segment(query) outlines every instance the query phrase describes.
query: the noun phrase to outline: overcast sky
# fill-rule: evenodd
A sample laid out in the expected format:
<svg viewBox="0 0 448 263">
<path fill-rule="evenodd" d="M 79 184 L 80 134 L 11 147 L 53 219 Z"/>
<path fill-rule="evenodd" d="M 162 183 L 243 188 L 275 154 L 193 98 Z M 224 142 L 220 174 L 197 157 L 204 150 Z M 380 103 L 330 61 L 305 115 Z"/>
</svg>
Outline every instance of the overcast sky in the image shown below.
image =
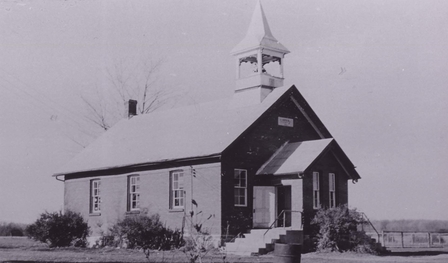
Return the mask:
<svg viewBox="0 0 448 263">
<path fill-rule="evenodd" d="M 42 212 L 63 209 L 63 184 L 51 177 L 54 171 L 83 149 L 78 143 L 89 143 L 98 132 L 85 119 L 86 110 L 80 96 L 90 96 L 95 88 L 101 87 L 107 92 L 110 87 L 106 72 L 122 60 L 130 64 L 144 57 L 164 60 L 158 75 L 157 85 L 176 94 L 176 106 L 213 100 L 232 95 L 234 88 L 235 62 L 229 51 L 244 37 L 256 2 L 252 0 L 202 1 L 197 0 L 183 1 L 160 0 L 142 1 L 70 1 L 0 1 L 0 221 L 31 222 Z M 285 84 L 296 86 L 356 166 L 362 178 L 357 184 L 349 186 L 349 204 L 366 213 L 372 219 L 448 219 L 448 121 L 448 73 L 448 1 L 409 1 L 390 0 L 367 1 L 263 0 L 262 4 L 274 36 L 292 52 L 285 57 Z"/>
</svg>

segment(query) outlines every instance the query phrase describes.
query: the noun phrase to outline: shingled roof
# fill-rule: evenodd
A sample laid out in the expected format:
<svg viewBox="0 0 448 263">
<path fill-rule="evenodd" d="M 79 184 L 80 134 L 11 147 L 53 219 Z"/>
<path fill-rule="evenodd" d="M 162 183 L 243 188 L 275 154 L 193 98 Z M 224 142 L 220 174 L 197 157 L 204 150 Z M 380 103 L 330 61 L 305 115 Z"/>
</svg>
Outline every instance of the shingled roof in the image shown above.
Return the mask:
<svg viewBox="0 0 448 263">
<path fill-rule="evenodd" d="M 53 176 L 82 172 L 108 169 L 132 165 L 166 161 L 192 157 L 208 156 L 221 153 L 227 147 L 285 93 L 289 90 L 297 90 L 294 86 L 288 89 L 284 87 L 275 89 L 262 103 L 245 107 L 234 107 L 231 98 L 167 110 L 159 111 L 122 120 L 115 125 L 77 155 L 69 162 L 57 171 Z"/>
</svg>

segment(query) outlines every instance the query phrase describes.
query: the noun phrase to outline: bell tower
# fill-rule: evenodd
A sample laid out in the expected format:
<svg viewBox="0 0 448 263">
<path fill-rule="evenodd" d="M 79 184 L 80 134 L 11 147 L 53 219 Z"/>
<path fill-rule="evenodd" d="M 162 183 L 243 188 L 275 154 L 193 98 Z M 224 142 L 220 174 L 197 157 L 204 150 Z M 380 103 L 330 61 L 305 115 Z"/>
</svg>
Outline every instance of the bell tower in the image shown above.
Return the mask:
<svg viewBox="0 0 448 263">
<path fill-rule="evenodd" d="M 236 60 L 236 85 L 234 98 L 249 104 L 260 103 L 266 98 L 271 91 L 278 87 L 283 86 L 284 75 L 283 70 L 283 60 L 285 55 L 290 51 L 285 47 L 273 36 L 266 18 L 260 1 L 258 1 L 256 6 L 247 32 L 244 38 L 231 52 Z"/>
</svg>

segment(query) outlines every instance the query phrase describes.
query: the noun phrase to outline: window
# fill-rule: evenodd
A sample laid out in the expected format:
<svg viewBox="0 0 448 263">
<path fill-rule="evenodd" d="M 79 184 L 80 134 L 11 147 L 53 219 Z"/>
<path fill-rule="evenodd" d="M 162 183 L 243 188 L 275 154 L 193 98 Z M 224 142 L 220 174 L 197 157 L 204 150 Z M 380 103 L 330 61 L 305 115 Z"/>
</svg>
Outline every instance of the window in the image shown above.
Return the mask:
<svg viewBox="0 0 448 263">
<path fill-rule="evenodd" d="M 91 187 L 90 196 L 90 213 L 100 213 L 101 211 L 101 193 L 100 191 L 101 181 L 97 179 L 95 180 L 91 180 L 91 184 L 90 189 Z"/>
<path fill-rule="evenodd" d="M 234 202 L 235 206 L 247 206 L 247 170 L 239 169 L 235 169 L 234 172 Z"/>
<path fill-rule="evenodd" d="M 331 208 L 336 206 L 335 186 L 335 174 L 333 173 L 329 173 L 329 207 Z"/>
<path fill-rule="evenodd" d="M 181 171 L 172 171 L 170 175 L 170 209 L 183 209 L 184 207 L 184 175 L 183 171 L 179 170 Z"/>
<path fill-rule="evenodd" d="M 320 207 L 320 193 L 319 186 L 320 188 L 319 177 L 319 172 L 313 172 L 313 208 L 315 209 L 319 209 Z"/>
<path fill-rule="evenodd" d="M 140 176 L 136 175 L 130 175 L 128 179 L 128 211 L 135 211 L 140 209 Z"/>
</svg>

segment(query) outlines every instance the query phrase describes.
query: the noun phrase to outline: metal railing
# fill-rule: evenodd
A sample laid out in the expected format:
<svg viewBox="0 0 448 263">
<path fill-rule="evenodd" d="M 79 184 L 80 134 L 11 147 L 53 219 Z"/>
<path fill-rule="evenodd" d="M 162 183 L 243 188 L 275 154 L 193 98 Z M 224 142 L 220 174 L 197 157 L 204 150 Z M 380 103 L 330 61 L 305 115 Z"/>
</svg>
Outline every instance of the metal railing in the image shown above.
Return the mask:
<svg viewBox="0 0 448 263">
<path fill-rule="evenodd" d="M 380 238 L 380 234 L 371 222 L 367 216 L 364 212 L 361 212 L 362 217 L 365 221 L 366 222 L 368 223 L 375 232 L 377 235 L 377 242 L 381 242 Z M 364 224 L 361 224 L 362 230 L 363 232 L 364 230 Z"/>
<path fill-rule="evenodd" d="M 292 213 L 300 213 L 300 215 L 301 217 L 303 213 L 302 211 L 294 210 L 282 210 L 275 220 L 274 221 L 269 227 L 263 235 L 263 237 L 278 223 L 281 218 L 283 221 L 283 227 L 286 227 L 286 213 L 291 213 L 292 216 Z"/>
</svg>

